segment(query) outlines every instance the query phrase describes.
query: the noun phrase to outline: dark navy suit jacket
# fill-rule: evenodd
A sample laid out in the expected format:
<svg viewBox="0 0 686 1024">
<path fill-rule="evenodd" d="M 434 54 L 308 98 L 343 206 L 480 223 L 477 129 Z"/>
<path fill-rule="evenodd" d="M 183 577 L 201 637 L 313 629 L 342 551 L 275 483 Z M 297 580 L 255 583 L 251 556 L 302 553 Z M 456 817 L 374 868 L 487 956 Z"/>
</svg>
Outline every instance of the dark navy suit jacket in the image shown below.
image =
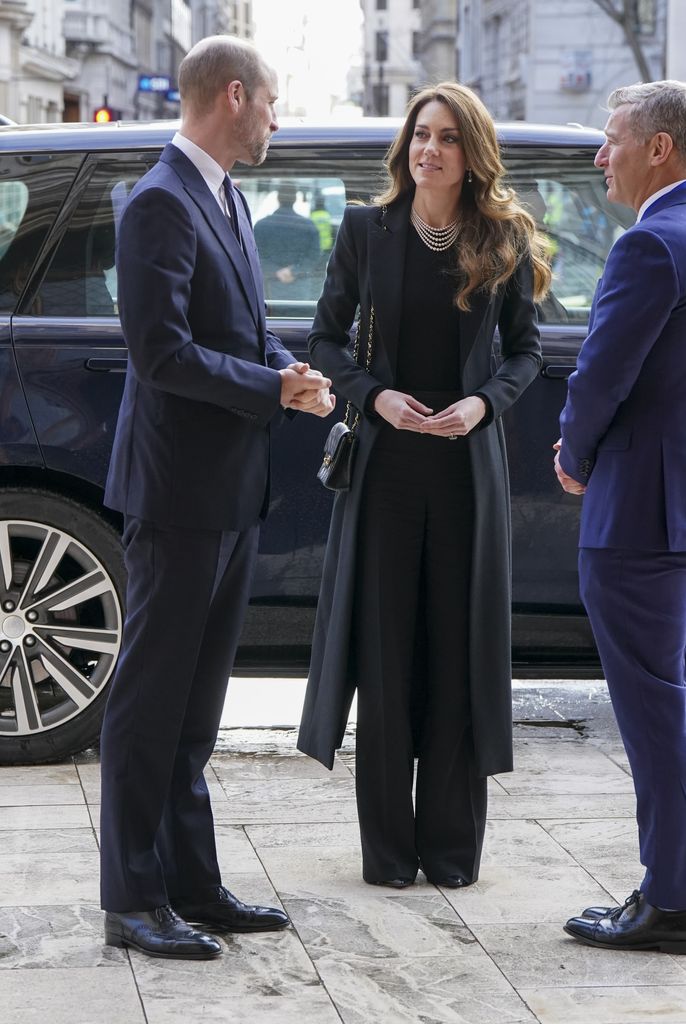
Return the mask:
<svg viewBox="0 0 686 1024">
<path fill-rule="evenodd" d="M 280 409 L 281 380 L 277 371 L 295 359 L 266 328 L 261 270 L 244 197 L 237 193 L 238 218 L 245 254 L 217 202 L 193 163 L 175 146 L 166 146 L 158 163 L 136 184 L 122 217 L 117 244 L 117 265 L 121 322 L 129 353 L 129 363 L 106 489 L 105 504 L 122 512 L 165 525 L 239 531 L 255 523 L 265 512 L 268 498 L 269 422 Z"/>
<path fill-rule="evenodd" d="M 566 473 L 588 487 L 583 502 L 580 547 L 686 551 L 686 183 L 654 201 L 640 220 L 614 243 L 593 301 L 588 336 L 581 349 L 576 372 L 570 377 L 568 398 L 561 417 L 562 436 L 561 465 Z"/>
</svg>

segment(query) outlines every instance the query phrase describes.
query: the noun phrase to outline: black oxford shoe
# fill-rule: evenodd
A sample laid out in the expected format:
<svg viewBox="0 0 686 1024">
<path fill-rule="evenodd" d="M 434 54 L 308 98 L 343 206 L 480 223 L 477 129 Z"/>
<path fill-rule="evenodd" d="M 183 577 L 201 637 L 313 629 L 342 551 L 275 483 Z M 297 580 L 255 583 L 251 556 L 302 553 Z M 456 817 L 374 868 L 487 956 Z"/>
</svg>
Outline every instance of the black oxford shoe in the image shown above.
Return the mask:
<svg viewBox="0 0 686 1024">
<path fill-rule="evenodd" d="M 132 948 L 148 955 L 161 958 L 202 960 L 217 958 L 222 952 L 222 947 L 215 938 L 193 929 L 168 906 L 163 906 L 150 911 L 122 913 L 106 912 L 105 921 L 105 943 L 111 946 Z"/>
<path fill-rule="evenodd" d="M 581 917 L 596 920 L 621 912 L 625 906 L 603 906 L 591 906 L 582 911 Z M 639 890 L 634 890 L 629 899 L 640 895 Z"/>
<path fill-rule="evenodd" d="M 290 922 L 288 916 L 280 909 L 250 905 L 245 904 L 238 899 L 223 886 L 217 886 L 208 901 L 195 903 L 186 902 L 175 904 L 175 910 L 185 919 L 219 932 L 244 933 L 279 930 L 286 927 Z"/>
<path fill-rule="evenodd" d="M 608 915 L 600 918 L 576 917 L 569 920 L 564 927 L 565 931 L 580 942 L 596 947 L 629 950 L 653 950 L 676 954 L 686 954 L 686 911 L 664 911 L 650 905 L 643 894 L 636 891 L 630 896 L 622 907 L 612 909 Z"/>
</svg>

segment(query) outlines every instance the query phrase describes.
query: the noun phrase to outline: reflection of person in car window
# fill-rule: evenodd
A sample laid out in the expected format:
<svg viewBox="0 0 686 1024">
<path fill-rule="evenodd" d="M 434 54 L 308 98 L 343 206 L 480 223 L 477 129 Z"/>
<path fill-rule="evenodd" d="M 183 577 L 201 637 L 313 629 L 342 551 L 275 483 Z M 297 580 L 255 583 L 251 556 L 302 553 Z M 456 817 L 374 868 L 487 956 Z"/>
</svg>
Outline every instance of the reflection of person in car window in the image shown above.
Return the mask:
<svg viewBox="0 0 686 1024">
<path fill-rule="evenodd" d="M 315 275 L 319 265 L 321 249 L 319 232 L 310 219 L 296 212 L 293 207 L 297 197 L 296 187 L 292 184 L 282 184 L 278 192 L 278 208 L 274 213 L 262 219 L 255 224 L 254 232 L 264 276 L 266 298 L 271 299 L 311 299 L 316 298 Z"/>
<path fill-rule="evenodd" d="M 334 235 L 331 215 L 326 208 L 324 197 L 320 194 L 316 198 L 310 218 L 317 228 L 319 235 L 321 252 L 328 254 L 333 246 Z"/>
</svg>

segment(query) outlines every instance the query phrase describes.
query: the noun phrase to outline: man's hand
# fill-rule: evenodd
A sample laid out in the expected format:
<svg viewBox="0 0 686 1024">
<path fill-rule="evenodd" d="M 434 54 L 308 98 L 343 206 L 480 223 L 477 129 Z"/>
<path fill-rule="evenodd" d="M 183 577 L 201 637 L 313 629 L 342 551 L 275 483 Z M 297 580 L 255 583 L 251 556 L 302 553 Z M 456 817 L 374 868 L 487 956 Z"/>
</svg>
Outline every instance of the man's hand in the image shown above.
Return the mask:
<svg viewBox="0 0 686 1024">
<path fill-rule="evenodd" d="M 323 417 L 329 414 L 335 408 L 335 397 L 329 394 L 331 382 L 328 378 L 324 378 L 320 372 L 311 368 L 308 363 L 294 363 L 279 371 L 281 378 L 281 405 L 285 408 L 306 412 Z"/>
<path fill-rule="evenodd" d="M 445 437 L 452 436 L 463 436 L 471 432 L 485 416 L 487 411 L 486 404 L 483 399 L 477 396 L 471 396 L 457 402 L 438 413 L 425 419 L 420 428 L 421 432 Z"/>
<path fill-rule="evenodd" d="M 561 448 L 561 440 L 552 445 L 556 453 L 554 460 L 554 468 L 559 482 L 565 492 L 578 495 L 584 494 L 587 488 L 564 472 L 560 464 L 559 457 L 559 452 Z"/>
<path fill-rule="evenodd" d="M 374 402 L 374 411 L 397 429 L 403 429 L 419 432 L 422 424 L 433 411 L 409 395 L 388 389 L 378 393 Z"/>
</svg>

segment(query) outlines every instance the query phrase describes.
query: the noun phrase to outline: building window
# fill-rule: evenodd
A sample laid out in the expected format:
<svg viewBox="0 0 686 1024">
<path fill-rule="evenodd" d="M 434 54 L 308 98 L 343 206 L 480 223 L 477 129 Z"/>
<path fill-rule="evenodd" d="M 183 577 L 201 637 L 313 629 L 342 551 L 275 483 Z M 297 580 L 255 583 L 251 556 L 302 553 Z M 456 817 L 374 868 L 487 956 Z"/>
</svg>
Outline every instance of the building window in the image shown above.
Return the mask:
<svg viewBox="0 0 686 1024">
<path fill-rule="evenodd" d="M 413 9 L 419 9 L 420 7 L 420 0 L 413 0 Z"/>
<path fill-rule="evenodd" d="M 656 0 L 634 0 L 635 14 L 635 28 L 637 33 L 641 35 L 653 35 L 656 30 Z"/>
<path fill-rule="evenodd" d="M 412 31 L 412 56 L 415 60 L 419 59 L 421 50 L 421 33 L 418 31 Z"/>
<path fill-rule="evenodd" d="M 376 9 L 379 10 L 387 10 L 387 0 L 376 0 Z"/>
<path fill-rule="evenodd" d="M 377 62 L 386 62 L 388 59 L 388 31 L 376 31 L 375 52 L 375 57 Z"/>
<path fill-rule="evenodd" d="M 377 116 L 387 116 L 389 112 L 389 86 L 385 83 L 378 83 L 373 86 L 373 114 Z"/>
</svg>

